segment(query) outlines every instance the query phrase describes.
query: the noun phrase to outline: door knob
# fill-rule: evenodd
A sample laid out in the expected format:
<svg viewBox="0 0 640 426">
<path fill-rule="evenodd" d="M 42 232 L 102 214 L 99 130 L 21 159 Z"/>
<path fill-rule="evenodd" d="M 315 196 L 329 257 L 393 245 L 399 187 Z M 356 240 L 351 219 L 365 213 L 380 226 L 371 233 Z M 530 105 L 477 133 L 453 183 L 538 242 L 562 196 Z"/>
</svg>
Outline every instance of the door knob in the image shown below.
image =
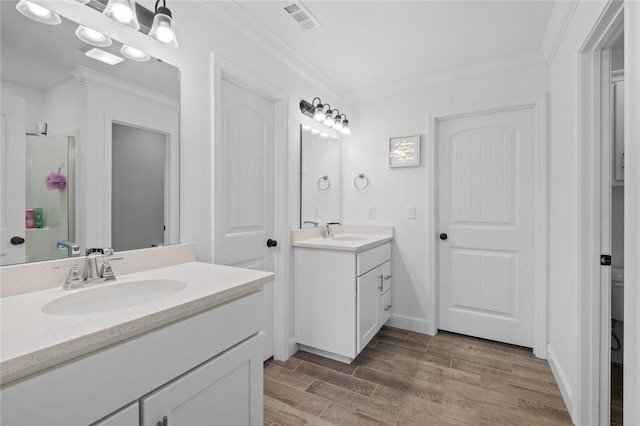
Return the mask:
<svg viewBox="0 0 640 426">
<path fill-rule="evenodd" d="M 276 240 L 268 239 L 266 243 L 267 247 L 276 247 L 278 243 L 277 242 Z"/>
<path fill-rule="evenodd" d="M 446 240 L 448 237 L 449 236 L 445 233 L 441 233 L 439 236 L 440 239 L 442 240 Z"/>
<path fill-rule="evenodd" d="M 10 239 L 10 243 L 13 245 L 20 245 L 24 244 L 25 240 L 24 238 L 17 236 L 15 236 Z"/>
</svg>

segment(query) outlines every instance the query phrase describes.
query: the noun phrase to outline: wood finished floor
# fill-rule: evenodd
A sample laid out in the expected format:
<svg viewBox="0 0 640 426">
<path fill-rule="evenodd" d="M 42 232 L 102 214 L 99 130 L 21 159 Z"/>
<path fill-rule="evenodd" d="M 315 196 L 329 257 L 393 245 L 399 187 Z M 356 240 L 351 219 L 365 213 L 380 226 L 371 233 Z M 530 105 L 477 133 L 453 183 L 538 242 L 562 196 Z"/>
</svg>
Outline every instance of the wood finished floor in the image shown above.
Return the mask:
<svg viewBox="0 0 640 426">
<path fill-rule="evenodd" d="M 547 362 L 534 357 L 531 350 L 445 332 L 441 332 L 435 337 L 384 327 L 351 365 L 341 363 L 301 351 L 285 362 L 269 361 L 264 365 L 264 426 L 311 425 L 530 425 L 572 425 L 571 420 Z"/>
<path fill-rule="evenodd" d="M 611 397 L 610 424 L 613 426 L 621 426 L 623 423 L 623 364 L 611 363 Z"/>
</svg>

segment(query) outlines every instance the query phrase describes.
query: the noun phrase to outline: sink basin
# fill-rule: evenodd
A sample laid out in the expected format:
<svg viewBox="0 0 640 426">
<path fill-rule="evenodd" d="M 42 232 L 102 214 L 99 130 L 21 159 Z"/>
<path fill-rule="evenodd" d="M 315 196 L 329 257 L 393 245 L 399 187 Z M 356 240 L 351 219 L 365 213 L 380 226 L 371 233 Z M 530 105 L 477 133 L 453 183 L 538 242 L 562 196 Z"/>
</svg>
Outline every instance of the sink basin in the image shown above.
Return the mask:
<svg viewBox="0 0 640 426">
<path fill-rule="evenodd" d="M 77 292 L 59 298 L 45 305 L 41 310 L 45 313 L 55 315 L 80 315 L 98 313 L 131 307 L 162 299 L 178 292 L 185 288 L 186 284 L 180 281 L 158 279 L 108 284 L 95 288 L 84 289 Z"/>
<path fill-rule="evenodd" d="M 357 241 L 364 241 L 368 239 L 369 238 L 358 236 L 336 236 L 332 239 L 335 241 L 343 241 L 348 242 L 348 241 L 352 242 Z"/>
</svg>

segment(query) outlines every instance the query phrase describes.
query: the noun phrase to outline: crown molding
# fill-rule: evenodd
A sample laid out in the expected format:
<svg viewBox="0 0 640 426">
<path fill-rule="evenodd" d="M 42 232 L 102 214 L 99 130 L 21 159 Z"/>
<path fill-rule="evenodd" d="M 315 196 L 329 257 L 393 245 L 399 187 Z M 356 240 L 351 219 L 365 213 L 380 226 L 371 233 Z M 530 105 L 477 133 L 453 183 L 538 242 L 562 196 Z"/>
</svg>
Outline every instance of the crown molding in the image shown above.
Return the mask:
<svg viewBox="0 0 640 426">
<path fill-rule="evenodd" d="M 577 7 L 578 1 L 555 1 L 540 44 L 539 49 L 550 65 L 552 63 L 557 51 L 569 25 Z"/>
<path fill-rule="evenodd" d="M 199 0 L 206 8 L 230 24 L 242 34 L 273 56 L 311 85 L 324 92 L 335 99 L 342 100 L 345 96 L 345 90 L 320 71 L 297 52 L 270 31 L 262 24 L 233 1 L 213 1 Z"/>
<path fill-rule="evenodd" d="M 179 101 L 174 98 L 128 82 L 81 66 L 74 69 L 70 72 L 74 79 L 83 84 L 92 83 L 115 89 L 141 97 L 145 98 L 152 101 L 175 107 L 179 107 Z"/>
<path fill-rule="evenodd" d="M 458 84 L 463 81 L 469 81 L 492 76 L 548 66 L 548 62 L 538 50 L 532 52 L 504 57 L 499 59 L 429 74 L 418 78 L 394 82 L 378 86 L 347 92 L 346 101 L 351 102 L 360 102 L 367 101 L 405 94 L 436 87 L 441 87 L 454 84 Z"/>
</svg>

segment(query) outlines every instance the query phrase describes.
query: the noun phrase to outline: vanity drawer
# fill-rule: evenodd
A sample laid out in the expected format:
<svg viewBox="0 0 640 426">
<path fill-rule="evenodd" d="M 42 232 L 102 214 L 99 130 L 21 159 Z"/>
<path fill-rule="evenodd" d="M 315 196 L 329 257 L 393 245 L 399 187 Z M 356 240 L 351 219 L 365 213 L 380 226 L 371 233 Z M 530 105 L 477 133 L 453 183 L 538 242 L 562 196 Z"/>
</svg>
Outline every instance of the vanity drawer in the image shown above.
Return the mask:
<svg viewBox="0 0 640 426">
<path fill-rule="evenodd" d="M 360 276 L 381 264 L 389 260 L 391 256 L 391 243 L 387 243 L 361 253 L 357 254 L 357 275 Z"/>
</svg>

